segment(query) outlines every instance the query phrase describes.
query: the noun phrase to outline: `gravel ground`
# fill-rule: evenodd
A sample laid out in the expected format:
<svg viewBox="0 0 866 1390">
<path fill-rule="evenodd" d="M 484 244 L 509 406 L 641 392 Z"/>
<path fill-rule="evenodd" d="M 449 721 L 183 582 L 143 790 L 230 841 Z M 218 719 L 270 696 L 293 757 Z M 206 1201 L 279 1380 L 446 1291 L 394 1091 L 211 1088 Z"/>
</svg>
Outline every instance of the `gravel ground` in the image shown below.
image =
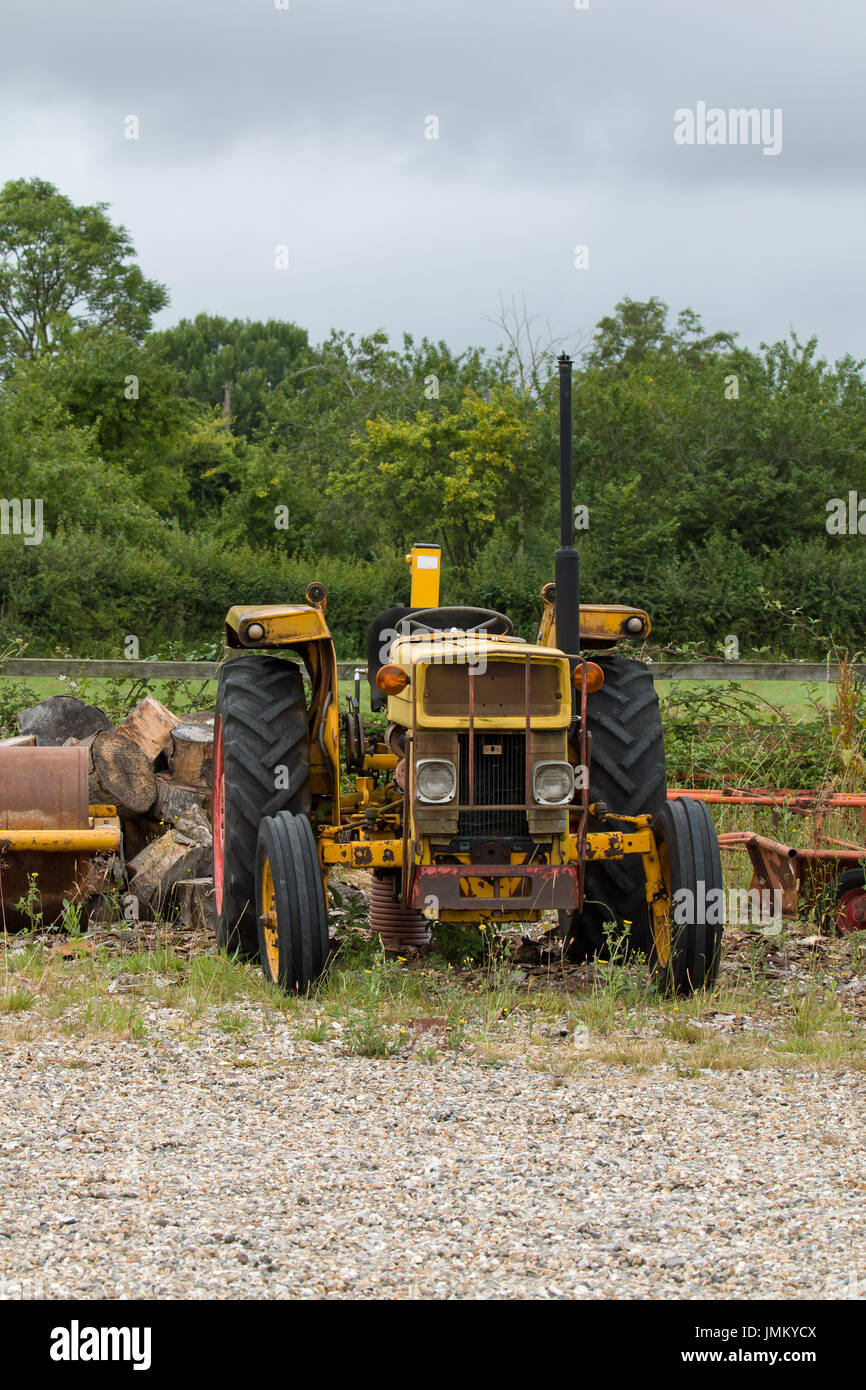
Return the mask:
<svg viewBox="0 0 866 1390">
<path fill-rule="evenodd" d="M 512 1062 L 494 1069 L 461 1059 L 375 1061 L 347 1055 L 338 1043 L 303 1043 L 281 1025 L 261 1048 L 229 1057 L 224 1035 L 203 1033 L 196 1046 L 46 1039 L 4 1047 L 0 1093 L 0 1295 L 57 1298 L 467 1297 L 742 1298 L 862 1297 L 866 1291 L 862 1074 L 770 1069 L 680 1076 L 672 1065 L 640 1072 L 588 1062 L 565 1079 Z"/>
</svg>

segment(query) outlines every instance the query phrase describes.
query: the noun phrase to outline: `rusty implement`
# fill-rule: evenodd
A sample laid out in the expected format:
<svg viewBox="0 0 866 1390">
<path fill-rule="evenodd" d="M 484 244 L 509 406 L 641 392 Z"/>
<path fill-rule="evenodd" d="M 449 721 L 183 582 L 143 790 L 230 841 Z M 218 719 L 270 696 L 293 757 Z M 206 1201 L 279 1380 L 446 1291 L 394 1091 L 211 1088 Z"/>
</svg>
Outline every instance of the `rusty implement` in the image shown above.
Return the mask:
<svg viewBox="0 0 866 1390">
<path fill-rule="evenodd" d="M 669 801 L 684 797 L 710 804 L 723 804 L 785 807 L 794 810 L 809 811 L 818 806 L 828 809 L 851 808 L 866 808 L 866 794 L 842 793 L 784 789 L 718 789 L 669 788 L 666 795 Z"/>
<path fill-rule="evenodd" d="M 119 849 L 121 841 L 120 823 L 111 806 L 88 806 L 88 753 L 83 747 L 5 747 L 0 747 L 0 929 L 17 930 L 39 922 L 48 928 L 62 917 L 64 900 L 86 907 L 88 899 L 103 886 L 106 862 L 96 856 L 107 856 Z M 18 905 L 29 900 L 30 912 Z"/>
<path fill-rule="evenodd" d="M 750 857 L 753 873 L 750 889 L 780 891 L 783 917 L 795 917 L 802 911 L 812 909 L 821 895 L 844 871 L 862 866 L 866 858 L 866 847 L 797 849 L 752 832 L 730 832 L 719 836 L 720 847 L 730 849 L 745 847 Z"/>
</svg>

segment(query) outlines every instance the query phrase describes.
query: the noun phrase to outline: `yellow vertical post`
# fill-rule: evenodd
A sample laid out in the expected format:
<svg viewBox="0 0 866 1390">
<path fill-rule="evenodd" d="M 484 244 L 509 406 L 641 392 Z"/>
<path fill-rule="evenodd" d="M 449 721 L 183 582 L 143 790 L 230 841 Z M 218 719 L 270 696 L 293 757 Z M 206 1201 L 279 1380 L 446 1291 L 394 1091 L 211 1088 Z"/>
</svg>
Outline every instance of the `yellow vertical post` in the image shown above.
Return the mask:
<svg viewBox="0 0 866 1390">
<path fill-rule="evenodd" d="M 439 601 L 441 551 L 439 546 L 416 544 L 409 555 L 405 557 L 411 571 L 411 584 L 410 607 L 423 609 L 438 607 Z"/>
</svg>

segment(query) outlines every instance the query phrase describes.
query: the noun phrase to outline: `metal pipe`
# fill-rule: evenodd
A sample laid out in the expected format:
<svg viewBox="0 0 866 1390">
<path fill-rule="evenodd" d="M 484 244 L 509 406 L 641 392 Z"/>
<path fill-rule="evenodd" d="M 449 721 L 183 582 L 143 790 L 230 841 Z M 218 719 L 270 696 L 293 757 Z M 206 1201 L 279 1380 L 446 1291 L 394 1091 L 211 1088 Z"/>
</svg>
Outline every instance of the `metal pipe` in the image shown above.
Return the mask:
<svg viewBox="0 0 866 1390">
<path fill-rule="evenodd" d="M 671 801 L 684 797 L 712 804 L 794 806 L 799 802 L 814 804 L 818 802 L 824 807 L 866 807 L 866 794 L 852 794 L 834 793 L 826 795 L 813 791 L 750 792 L 746 791 L 727 792 L 717 789 L 668 788 L 667 799 Z"/>
<path fill-rule="evenodd" d="M 573 544 L 573 472 L 572 449 L 572 361 L 564 352 L 558 359 L 559 383 L 560 489 L 560 546 L 555 555 L 556 631 L 557 646 L 570 657 L 572 670 L 580 648 L 579 581 L 579 556 Z M 577 695 L 573 690 L 573 705 Z"/>
<path fill-rule="evenodd" d="M 470 662 L 468 669 L 469 722 L 468 727 L 468 794 L 470 807 L 474 807 L 475 797 L 475 698 L 474 667 Z"/>
</svg>

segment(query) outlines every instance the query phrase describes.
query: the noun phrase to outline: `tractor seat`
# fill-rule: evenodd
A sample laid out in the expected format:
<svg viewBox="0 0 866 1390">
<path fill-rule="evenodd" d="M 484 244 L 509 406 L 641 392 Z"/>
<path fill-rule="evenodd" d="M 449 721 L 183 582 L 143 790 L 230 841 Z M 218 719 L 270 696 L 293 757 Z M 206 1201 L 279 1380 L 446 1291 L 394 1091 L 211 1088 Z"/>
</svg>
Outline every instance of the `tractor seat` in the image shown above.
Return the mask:
<svg viewBox="0 0 866 1390">
<path fill-rule="evenodd" d="M 424 623 L 431 628 L 445 630 L 455 628 L 455 609 L 447 607 L 432 610 L 418 607 L 396 606 L 383 611 L 369 626 L 366 635 L 367 668 L 371 695 L 371 709 L 375 712 L 386 708 L 387 696 L 374 684 L 377 673 L 386 662 L 388 647 L 400 630 L 400 621 L 416 613 L 425 613 Z M 493 610 L 465 608 L 458 610 L 463 619 L 482 621 L 491 616 Z"/>
<path fill-rule="evenodd" d="M 371 708 L 374 712 L 384 710 L 387 704 L 387 696 L 379 690 L 375 683 L 376 674 L 387 661 L 387 648 L 398 630 L 398 625 L 401 619 L 421 610 L 404 606 L 396 606 L 383 611 L 368 627 L 366 637 L 367 668 L 371 695 Z"/>
</svg>

